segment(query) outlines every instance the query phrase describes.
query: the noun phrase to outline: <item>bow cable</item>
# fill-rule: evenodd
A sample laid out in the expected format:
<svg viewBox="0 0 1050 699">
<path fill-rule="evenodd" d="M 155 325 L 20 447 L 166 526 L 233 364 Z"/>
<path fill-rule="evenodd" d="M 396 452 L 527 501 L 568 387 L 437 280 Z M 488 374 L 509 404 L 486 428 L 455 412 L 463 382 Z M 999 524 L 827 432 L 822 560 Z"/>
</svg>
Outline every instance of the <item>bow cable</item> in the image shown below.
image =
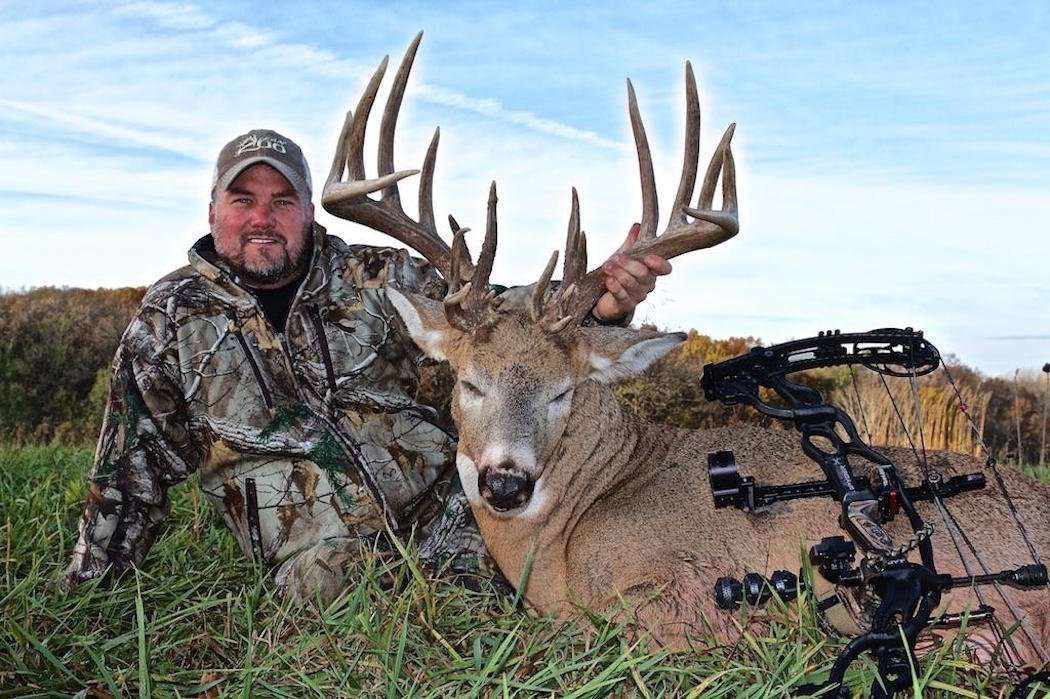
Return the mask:
<svg viewBox="0 0 1050 699">
<path fill-rule="evenodd" d="M 930 473 L 926 451 L 921 407 L 914 370 L 909 367 L 908 374 L 911 387 L 917 427 L 922 451 L 921 456 L 885 379 L 881 372 L 877 372 L 896 415 L 900 426 L 928 482 Z M 943 499 L 937 492 L 933 491 L 933 498 L 962 564 L 968 575 L 972 575 L 972 571 L 954 532 L 958 533 L 985 574 L 991 572 L 971 540 L 951 513 Z M 1050 657 L 1042 643 L 1034 636 L 1024 615 L 1006 594 L 1001 585 L 997 582 L 993 584 L 997 592 L 1009 609 L 1018 626 L 1044 662 L 1050 662 Z M 993 459 L 989 457 L 986 463 L 993 471 L 1002 494 L 1025 543 L 1037 564 L 1041 563 L 1021 521 Z M 953 388 L 960 406 L 986 455 L 988 451 L 966 408 L 960 392 L 938 352 L 938 358 Z M 1020 657 L 1011 637 L 1000 628 L 1002 623 L 993 616 L 993 630 L 1004 647 L 1008 646 L 1016 659 Z M 985 604 L 984 596 L 978 588 L 974 587 L 974 591 L 980 603 Z"/>
</svg>

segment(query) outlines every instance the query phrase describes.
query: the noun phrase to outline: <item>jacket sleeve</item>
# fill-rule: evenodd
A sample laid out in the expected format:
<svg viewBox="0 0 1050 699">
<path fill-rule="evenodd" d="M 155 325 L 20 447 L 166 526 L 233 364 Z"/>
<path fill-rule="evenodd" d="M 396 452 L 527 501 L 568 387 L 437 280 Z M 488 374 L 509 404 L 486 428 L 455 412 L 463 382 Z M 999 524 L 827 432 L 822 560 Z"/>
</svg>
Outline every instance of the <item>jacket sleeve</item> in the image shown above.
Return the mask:
<svg viewBox="0 0 1050 699">
<path fill-rule="evenodd" d="M 129 326 L 114 359 L 109 397 L 79 529 L 79 536 L 65 577 L 72 584 L 103 575 L 109 569 L 122 570 L 142 562 L 169 510 L 167 488 L 186 479 L 200 464 L 203 454 L 191 435 L 187 405 L 182 393 L 177 352 L 174 340 L 164 337 L 173 326 L 164 313 L 142 310 Z"/>
</svg>

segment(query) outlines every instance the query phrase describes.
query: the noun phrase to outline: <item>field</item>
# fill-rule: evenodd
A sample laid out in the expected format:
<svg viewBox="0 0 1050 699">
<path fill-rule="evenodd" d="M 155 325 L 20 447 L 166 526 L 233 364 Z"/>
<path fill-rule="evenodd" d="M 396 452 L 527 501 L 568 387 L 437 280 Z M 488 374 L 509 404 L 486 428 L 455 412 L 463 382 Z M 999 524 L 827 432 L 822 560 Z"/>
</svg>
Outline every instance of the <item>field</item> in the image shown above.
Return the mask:
<svg viewBox="0 0 1050 699">
<path fill-rule="evenodd" d="M 3 571 L 0 580 L 3 620 L 0 630 L 0 696 L 317 696 L 434 697 L 486 696 L 601 697 L 608 696 L 779 697 L 827 672 L 841 643 L 829 641 L 817 628 L 807 599 L 776 609 L 770 631 L 700 655 L 669 655 L 640 648 L 602 618 L 583 618 L 575 627 L 561 628 L 528 614 L 515 599 L 492 592 L 472 592 L 451 581 L 425 579 L 411 549 L 394 560 L 377 556 L 358 565 L 359 582 L 327 609 L 293 608 L 274 597 L 265 575 L 241 557 L 232 538 L 203 503 L 195 483 L 175 489 L 170 523 L 141 570 L 111 583 L 89 583 L 68 594 L 59 582 L 73 542 L 91 449 L 63 447 L 0 447 Z M 1008 696 L 1006 685 L 948 645 L 923 662 L 915 682 L 914 697 Z M 871 667 L 862 667 L 848 677 L 856 696 L 870 683 Z"/>
</svg>

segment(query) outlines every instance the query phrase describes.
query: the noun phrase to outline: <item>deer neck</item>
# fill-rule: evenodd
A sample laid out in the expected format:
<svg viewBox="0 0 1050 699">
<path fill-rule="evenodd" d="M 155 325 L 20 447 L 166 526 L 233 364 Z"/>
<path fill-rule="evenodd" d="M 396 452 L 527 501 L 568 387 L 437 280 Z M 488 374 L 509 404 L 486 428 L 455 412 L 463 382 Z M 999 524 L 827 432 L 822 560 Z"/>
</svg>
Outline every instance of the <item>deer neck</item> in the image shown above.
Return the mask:
<svg viewBox="0 0 1050 699">
<path fill-rule="evenodd" d="M 548 520 L 565 518 L 572 519 L 570 513 L 585 510 L 594 502 L 632 477 L 639 468 L 644 467 L 641 451 L 646 437 L 643 422 L 623 409 L 613 390 L 604 384 L 590 381 L 581 385 L 576 392 L 564 432 L 555 446 L 545 473 L 546 484 L 552 493 L 557 493 L 561 501 L 558 506 L 550 508 Z"/>
</svg>

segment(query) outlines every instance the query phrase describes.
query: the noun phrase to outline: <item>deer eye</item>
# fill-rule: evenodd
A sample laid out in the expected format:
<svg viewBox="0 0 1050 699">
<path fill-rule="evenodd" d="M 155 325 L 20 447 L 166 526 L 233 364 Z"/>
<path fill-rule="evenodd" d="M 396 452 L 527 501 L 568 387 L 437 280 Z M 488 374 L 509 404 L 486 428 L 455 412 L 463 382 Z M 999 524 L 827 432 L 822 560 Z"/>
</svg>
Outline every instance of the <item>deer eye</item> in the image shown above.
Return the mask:
<svg viewBox="0 0 1050 699">
<path fill-rule="evenodd" d="M 460 380 L 460 386 L 467 395 L 467 397 L 474 399 L 479 399 L 484 397 L 483 392 L 476 386 L 468 381 Z"/>
<path fill-rule="evenodd" d="M 560 402 L 568 399 L 571 394 L 574 388 L 570 386 L 570 387 L 566 389 L 554 397 L 551 401 L 553 403 Z"/>
</svg>

